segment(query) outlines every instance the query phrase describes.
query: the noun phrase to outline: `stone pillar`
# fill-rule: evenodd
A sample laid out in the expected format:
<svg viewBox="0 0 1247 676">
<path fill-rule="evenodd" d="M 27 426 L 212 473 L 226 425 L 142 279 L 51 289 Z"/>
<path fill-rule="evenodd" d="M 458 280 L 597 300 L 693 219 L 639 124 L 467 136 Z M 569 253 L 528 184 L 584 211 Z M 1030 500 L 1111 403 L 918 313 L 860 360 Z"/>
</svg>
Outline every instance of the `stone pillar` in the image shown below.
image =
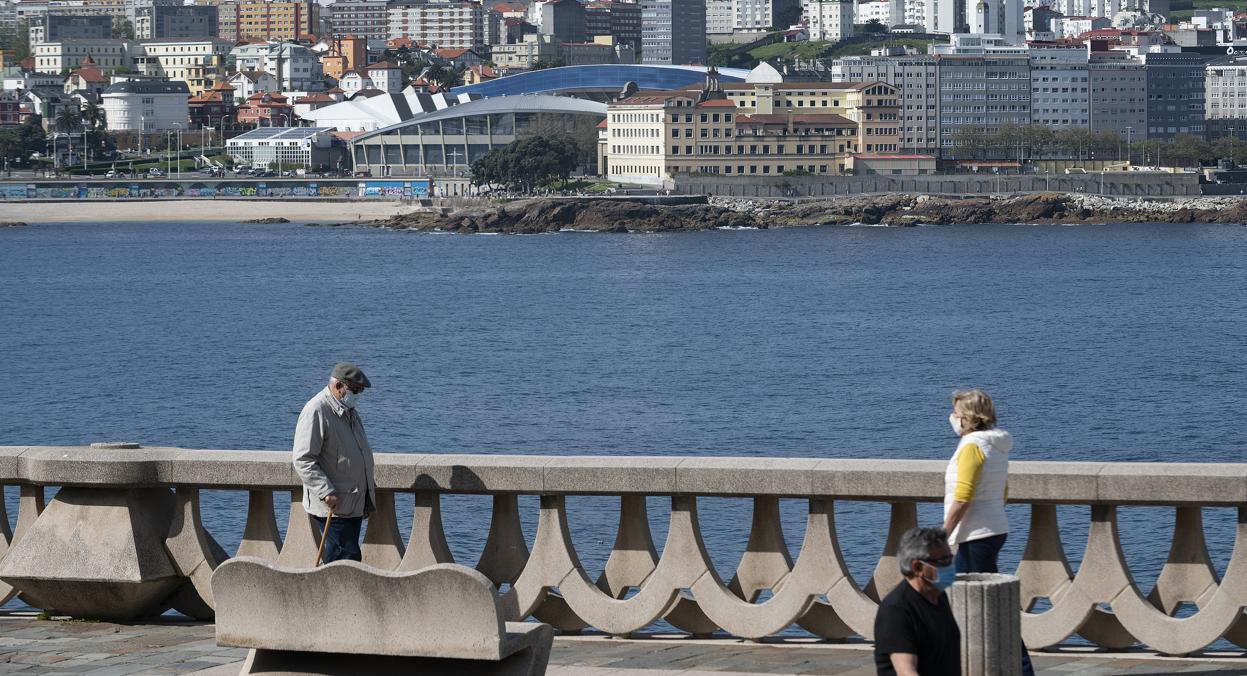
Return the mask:
<svg viewBox="0 0 1247 676">
<path fill-rule="evenodd" d="M 957 575 L 957 581 L 948 591 L 949 600 L 961 632 L 961 659 L 963 676 L 1021 676 L 1022 652 L 1020 614 L 1020 582 L 1018 577 L 1012 575 L 971 573 Z"/>
</svg>

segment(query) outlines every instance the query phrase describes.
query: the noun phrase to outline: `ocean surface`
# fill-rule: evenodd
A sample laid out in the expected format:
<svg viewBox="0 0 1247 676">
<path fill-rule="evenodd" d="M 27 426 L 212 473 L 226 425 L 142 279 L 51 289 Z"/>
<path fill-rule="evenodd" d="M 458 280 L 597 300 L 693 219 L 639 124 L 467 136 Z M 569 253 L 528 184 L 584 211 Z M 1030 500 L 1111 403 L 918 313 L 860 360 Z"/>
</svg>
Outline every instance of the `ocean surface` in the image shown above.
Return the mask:
<svg viewBox="0 0 1247 676">
<path fill-rule="evenodd" d="M 323 385 L 335 361 L 358 361 L 374 383 L 359 407 L 375 450 L 411 453 L 635 454 L 825 458 L 947 458 L 956 444 L 946 419 L 953 389 L 982 386 L 996 398 L 1001 424 L 1015 436 L 1014 460 L 1246 462 L 1247 227 L 1228 225 L 846 227 L 635 235 L 568 233 L 529 236 L 439 235 L 356 228 L 162 222 L 157 204 L 148 223 L 52 224 L 0 230 L 0 352 L 8 375 L 0 392 L 0 444 L 76 444 L 120 440 L 194 448 L 288 449 L 298 411 Z M 1167 553 L 1173 512 L 1159 508 L 1123 508 L 1122 533 L 1135 578 L 1146 593 Z M 838 504 L 841 545 L 859 583 L 865 583 L 881 549 L 888 515 L 877 503 Z M 700 513 L 707 544 L 723 577 L 730 578 L 748 537 L 749 501 L 707 498 Z M 595 577 L 615 536 L 616 500 L 572 497 L 569 516 L 581 558 Z M 458 496 L 445 500 L 446 532 L 457 558 L 472 563 L 481 550 L 489 512 L 484 498 Z M 205 497 L 206 522 L 229 551 L 241 536 L 246 496 L 218 492 Z M 1206 510 L 1206 531 L 1216 565 L 1224 567 L 1232 545 L 1233 511 Z M 1062 507 L 1063 533 L 1075 567 L 1085 542 L 1088 508 Z M 1024 544 L 1027 509 L 1017 505 L 1002 563 L 1014 567 Z M 795 555 L 804 528 L 804 503 L 784 501 L 785 530 Z M 651 497 L 651 519 L 660 548 L 669 501 Z M 536 524 L 536 498 L 522 499 L 529 539 Z M 399 501 L 404 533 L 411 519 L 409 497 Z M 939 506 L 923 505 L 921 519 L 938 523 Z M 8 488 L 9 518 L 15 517 L 15 488 Z"/>
</svg>

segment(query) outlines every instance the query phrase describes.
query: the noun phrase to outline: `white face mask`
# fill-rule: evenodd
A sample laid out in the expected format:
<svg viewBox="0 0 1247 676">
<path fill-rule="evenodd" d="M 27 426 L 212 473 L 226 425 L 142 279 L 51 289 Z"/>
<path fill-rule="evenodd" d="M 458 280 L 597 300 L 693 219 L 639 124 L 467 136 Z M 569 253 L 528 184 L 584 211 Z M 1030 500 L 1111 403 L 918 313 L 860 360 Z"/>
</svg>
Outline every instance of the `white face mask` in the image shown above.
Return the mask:
<svg viewBox="0 0 1247 676">
<path fill-rule="evenodd" d="M 956 415 L 955 413 L 950 413 L 949 418 L 949 422 L 954 432 L 958 436 L 962 435 L 960 419 Z"/>
<path fill-rule="evenodd" d="M 353 392 L 348 389 L 344 394 L 341 400 L 342 404 L 346 407 L 352 409 L 356 407 L 359 401 L 359 395 Z"/>
</svg>

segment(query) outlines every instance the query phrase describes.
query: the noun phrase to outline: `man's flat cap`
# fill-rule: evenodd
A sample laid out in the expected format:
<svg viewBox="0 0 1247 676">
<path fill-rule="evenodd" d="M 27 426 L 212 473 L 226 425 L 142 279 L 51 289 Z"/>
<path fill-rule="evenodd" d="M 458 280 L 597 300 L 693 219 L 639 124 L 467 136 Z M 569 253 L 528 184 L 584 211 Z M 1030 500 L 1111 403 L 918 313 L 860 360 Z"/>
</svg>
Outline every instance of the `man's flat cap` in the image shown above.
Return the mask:
<svg viewBox="0 0 1247 676">
<path fill-rule="evenodd" d="M 333 378 L 344 382 L 361 386 L 365 388 L 370 388 L 371 384 L 369 380 L 363 372 L 357 365 L 347 362 L 343 362 L 335 365 L 331 374 Z"/>
</svg>

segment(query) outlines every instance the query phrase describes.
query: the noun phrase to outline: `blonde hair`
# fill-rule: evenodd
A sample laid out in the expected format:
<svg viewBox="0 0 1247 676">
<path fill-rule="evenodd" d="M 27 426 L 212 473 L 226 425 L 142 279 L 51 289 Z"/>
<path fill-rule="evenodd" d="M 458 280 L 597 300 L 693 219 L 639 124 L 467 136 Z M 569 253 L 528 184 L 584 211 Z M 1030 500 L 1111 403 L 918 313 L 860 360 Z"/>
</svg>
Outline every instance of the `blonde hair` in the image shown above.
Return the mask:
<svg viewBox="0 0 1247 676">
<path fill-rule="evenodd" d="M 987 393 L 979 389 L 954 392 L 952 398 L 955 412 L 961 416 L 964 433 L 988 429 L 996 426 L 997 420 L 992 399 Z"/>
</svg>

